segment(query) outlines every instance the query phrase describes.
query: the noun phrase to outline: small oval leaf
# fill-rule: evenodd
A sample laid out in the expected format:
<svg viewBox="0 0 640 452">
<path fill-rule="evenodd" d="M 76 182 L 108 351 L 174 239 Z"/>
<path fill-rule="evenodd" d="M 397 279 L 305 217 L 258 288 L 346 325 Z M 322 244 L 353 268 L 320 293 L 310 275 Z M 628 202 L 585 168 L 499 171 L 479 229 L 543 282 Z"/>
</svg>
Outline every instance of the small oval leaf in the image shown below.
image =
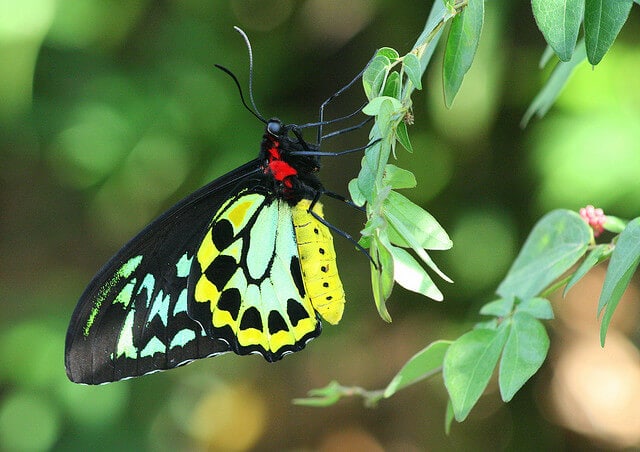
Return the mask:
<svg viewBox="0 0 640 452">
<path fill-rule="evenodd" d="M 405 55 L 403 59 L 403 69 L 409 79 L 416 89 L 421 90 L 422 88 L 421 80 L 422 70 L 420 66 L 420 61 L 414 53 L 410 53 Z"/>
<path fill-rule="evenodd" d="M 385 168 L 385 172 L 383 178 L 383 183 L 390 186 L 394 189 L 412 188 L 416 186 L 417 182 L 413 173 L 407 170 L 400 168 L 395 165 L 391 164 L 387 164 Z"/>
<path fill-rule="evenodd" d="M 386 101 L 390 102 L 393 110 L 397 111 L 402 109 L 402 105 L 400 101 L 392 97 L 386 96 L 378 96 L 370 101 L 362 110 L 362 112 L 370 116 L 375 116 L 379 115 L 381 107 Z"/>
<path fill-rule="evenodd" d="M 517 297 L 524 300 L 535 297 L 540 293 L 551 283 L 571 267 L 587 250 L 591 237 L 591 229 L 576 212 L 565 210 L 555 210 L 544 216 L 534 227 L 505 278 L 499 286 L 497 292 L 502 298 Z"/>
<path fill-rule="evenodd" d="M 599 301 L 598 310 L 598 315 L 604 310 L 600 332 L 601 343 L 604 347 L 607 330 L 614 312 L 636 269 L 640 261 L 640 217 L 629 222 L 627 226 L 619 236 L 611 257 Z"/>
<path fill-rule="evenodd" d="M 436 301 L 443 301 L 444 297 L 440 291 L 421 265 L 405 250 L 401 248 L 392 246 L 391 250 L 394 261 L 394 280 L 406 289 L 423 295 Z"/>
<path fill-rule="evenodd" d="M 617 35 L 628 18 L 633 1 L 631 0 L 585 0 L 584 26 L 585 30 L 585 40 L 588 60 L 594 66 L 598 64 L 616 39 Z"/>
<path fill-rule="evenodd" d="M 438 371 L 442 367 L 445 354 L 452 342 L 450 341 L 440 340 L 430 344 L 407 361 L 400 371 L 396 375 L 385 390 L 384 397 L 388 398 L 399 390 L 417 382 L 431 374 Z"/>
<path fill-rule="evenodd" d="M 585 5 L 584 0 L 532 0 L 532 8 L 535 20 L 545 39 L 561 61 L 569 61 L 574 51 L 584 11 Z"/>
<path fill-rule="evenodd" d="M 401 194 L 391 190 L 384 204 L 385 211 L 389 212 L 403 224 L 406 230 L 410 231 L 411 235 L 420 243 L 421 247 L 430 250 L 443 250 L 450 249 L 453 243 L 446 232 L 433 216 Z M 389 233 L 393 243 L 403 247 L 410 246 L 408 242 L 404 240 L 397 230 Z"/>
<path fill-rule="evenodd" d="M 574 273 L 571 278 L 567 283 L 563 292 L 563 296 L 566 296 L 567 292 L 590 270 L 604 260 L 611 252 L 611 246 L 607 244 L 601 244 L 594 247 Z"/>
<path fill-rule="evenodd" d="M 383 55 L 378 55 L 372 59 L 365 70 L 362 77 L 363 85 L 367 98 L 372 99 L 379 96 L 381 90 L 388 71 L 391 64 L 390 59 Z"/>
<path fill-rule="evenodd" d="M 553 319 L 554 315 L 553 310 L 551 304 L 547 299 L 538 297 L 534 297 L 523 301 L 518 304 L 515 311 L 518 312 L 526 313 L 537 319 Z"/>
<path fill-rule="evenodd" d="M 408 134 L 407 125 L 405 121 L 401 121 L 398 125 L 396 131 L 396 138 L 400 143 L 409 153 L 413 153 L 413 149 Z"/>
<path fill-rule="evenodd" d="M 453 19 L 447 40 L 443 65 L 443 76 L 445 101 L 446 107 L 450 108 L 463 80 L 473 61 L 478 45 L 484 18 L 484 0 L 469 0 L 465 9 Z"/>
<path fill-rule="evenodd" d="M 513 308 L 514 302 L 514 298 L 503 298 L 488 303 L 483 306 L 480 310 L 480 315 L 491 315 L 497 317 L 504 317 L 508 316 L 511 312 Z"/>
<path fill-rule="evenodd" d="M 521 312 L 516 312 L 511 320 L 511 326 L 508 338 L 505 345 L 500 364 L 499 377 L 499 383 L 502 399 L 506 402 L 510 401 L 517 392 L 538 370 L 546 358 L 550 342 L 543 324 L 527 313 Z"/>
<path fill-rule="evenodd" d="M 503 348 L 509 332 L 509 325 L 504 322 L 498 330 L 484 329 L 475 329 L 458 338 L 449 348 L 446 353 L 443 366 L 443 376 L 448 393 L 451 400 L 456 419 L 459 423 L 465 419 L 484 391 L 493 372 Z"/>
</svg>

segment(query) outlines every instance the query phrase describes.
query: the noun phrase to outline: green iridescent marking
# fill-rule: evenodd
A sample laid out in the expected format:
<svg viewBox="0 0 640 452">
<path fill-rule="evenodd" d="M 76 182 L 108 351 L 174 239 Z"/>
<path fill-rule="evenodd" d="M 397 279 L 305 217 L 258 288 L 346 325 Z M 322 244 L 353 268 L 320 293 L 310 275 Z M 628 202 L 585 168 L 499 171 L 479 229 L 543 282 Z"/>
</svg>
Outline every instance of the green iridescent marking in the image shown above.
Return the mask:
<svg viewBox="0 0 640 452">
<path fill-rule="evenodd" d="M 181 292 L 174 307 L 173 316 L 175 316 L 179 313 L 186 312 L 187 310 L 187 290 L 186 288 L 181 291 Z"/>
<path fill-rule="evenodd" d="M 196 338 L 195 332 L 191 330 L 187 329 L 182 329 L 175 335 L 170 344 L 170 348 L 173 348 L 177 346 L 183 347 L 185 345 Z"/>
<path fill-rule="evenodd" d="M 164 344 L 154 335 L 141 352 L 140 355 L 142 357 L 152 356 L 156 353 L 166 353 L 166 348 Z"/>
<path fill-rule="evenodd" d="M 133 290 L 138 279 L 134 278 L 128 282 L 118 295 L 114 299 L 113 303 L 120 303 L 126 308 L 129 304 L 132 299 Z"/>
<path fill-rule="evenodd" d="M 143 255 L 133 257 L 126 262 L 100 289 L 97 296 L 83 331 L 84 336 L 87 337 L 103 302 L 107 295 L 122 278 L 128 278 L 135 270 L 143 259 Z"/>
<path fill-rule="evenodd" d="M 116 274 L 124 278 L 128 278 L 136 269 L 144 257 L 140 255 L 141 256 L 136 256 L 132 258 L 128 261 L 120 268 Z"/>
<path fill-rule="evenodd" d="M 169 307 L 170 299 L 170 293 L 163 297 L 163 291 L 161 290 L 157 295 L 151 306 L 151 309 L 149 313 L 149 320 L 155 316 L 159 316 L 163 324 L 167 326 L 168 311 Z"/>
<path fill-rule="evenodd" d="M 187 277 L 189 276 L 192 259 L 193 258 L 188 258 L 186 252 L 180 259 L 176 265 L 177 276 L 180 277 Z"/>
<path fill-rule="evenodd" d="M 151 295 L 153 294 L 155 285 L 155 277 L 151 274 L 146 274 L 140 287 L 137 293 L 137 296 L 141 294 L 143 290 L 146 290 L 146 307 L 149 308 L 151 301 Z"/>
<path fill-rule="evenodd" d="M 135 359 L 137 353 L 137 349 L 133 343 L 133 331 L 135 310 L 131 309 L 128 314 L 121 330 L 116 349 L 116 357 L 125 356 L 125 357 Z"/>
</svg>

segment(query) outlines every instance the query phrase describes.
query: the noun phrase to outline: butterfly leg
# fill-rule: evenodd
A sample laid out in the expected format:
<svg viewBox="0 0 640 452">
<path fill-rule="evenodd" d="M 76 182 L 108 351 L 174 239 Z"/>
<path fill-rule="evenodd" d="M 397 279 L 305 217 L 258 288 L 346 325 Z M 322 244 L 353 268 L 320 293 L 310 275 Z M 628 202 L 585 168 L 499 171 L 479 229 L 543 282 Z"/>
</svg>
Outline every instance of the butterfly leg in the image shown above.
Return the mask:
<svg viewBox="0 0 640 452">
<path fill-rule="evenodd" d="M 341 195 L 338 195 L 332 192 L 323 192 L 317 191 L 309 207 L 308 211 L 316 220 L 337 234 L 341 236 L 350 242 L 371 261 L 375 268 L 377 268 L 376 264 L 367 250 L 354 239 L 351 235 L 328 222 L 313 210 L 321 195 L 324 193 L 332 197 L 336 196 L 341 197 Z M 347 204 L 349 204 L 346 199 L 347 198 L 342 197 Z M 361 209 L 354 204 L 350 203 L 355 207 Z"/>
<path fill-rule="evenodd" d="M 319 122 L 317 139 L 317 143 L 320 144 L 322 139 L 322 129 L 324 122 L 324 110 L 327 105 L 328 104 L 337 97 L 350 88 L 361 78 L 364 72 L 368 66 L 368 63 L 363 70 L 358 73 L 354 79 L 353 79 L 346 85 L 340 89 L 321 104 L 319 112 Z M 356 114 L 362 110 L 362 106 L 354 113 L 348 117 Z"/>
<path fill-rule="evenodd" d="M 315 151 L 309 149 L 304 141 L 301 140 L 301 144 L 305 150 L 303 151 L 291 151 L 289 155 L 297 155 L 320 156 L 325 156 L 334 157 L 348 154 L 361 151 L 366 149 L 376 144 L 381 141 L 381 139 L 377 139 L 364 146 L 359 147 L 337 152 Z M 292 131 L 300 140 L 303 138 L 299 135 L 300 131 L 296 135 L 296 129 L 292 129 Z"/>
<path fill-rule="evenodd" d="M 321 140 L 329 138 L 343 134 L 349 132 L 360 129 L 361 128 L 374 119 L 374 117 L 370 116 L 365 120 L 355 125 L 329 133 L 320 137 Z M 351 114 L 351 115 L 339 118 L 334 122 L 345 119 L 351 116 L 353 116 L 361 111 L 361 109 L 356 112 Z M 329 122 L 323 123 L 328 124 Z"/>
<path fill-rule="evenodd" d="M 354 202 L 341 195 L 337 193 L 330 191 L 324 191 L 323 194 L 343 202 L 344 203 L 351 207 L 364 213 L 366 210 L 364 207 L 356 205 Z"/>
</svg>

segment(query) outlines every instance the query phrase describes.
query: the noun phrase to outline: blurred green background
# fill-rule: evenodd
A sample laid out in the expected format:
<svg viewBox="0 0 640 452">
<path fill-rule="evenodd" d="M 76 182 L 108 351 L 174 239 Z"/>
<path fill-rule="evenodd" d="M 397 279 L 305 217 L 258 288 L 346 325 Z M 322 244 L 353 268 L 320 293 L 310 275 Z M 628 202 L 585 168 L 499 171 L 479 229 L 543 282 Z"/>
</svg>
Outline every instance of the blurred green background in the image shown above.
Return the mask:
<svg viewBox="0 0 640 452">
<path fill-rule="evenodd" d="M 436 338 L 455 339 L 478 320 L 477 308 L 489 299 L 534 222 L 549 209 L 593 204 L 621 217 L 636 217 L 640 211 L 640 17 L 637 6 L 613 48 L 596 69 L 581 65 L 550 114 L 523 130 L 518 123 L 549 72 L 536 67 L 545 44 L 534 23 L 529 2 L 487 1 L 487 17 L 478 55 L 452 110 L 444 110 L 438 52 L 426 77 L 425 90 L 414 97 L 416 124 L 410 129 L 415 154 L 399 153 L 399 165 L 415 172 L 420 186 L 405 193 L 433 213 L 453 237 L 454 249 L 433 256 L 456 284 L 439 283 L 446 301 L 438 304 L 396 288 L 388 306 L 395 322 L 386 325 L 377 315 L 370 292 L 368 262 L 345 241 L 336 238 L 338 260 L 349 303 L 340 326 L 326 326 L 322 336 L 301 352 L 272 365 L 257 357 L 220 356 L 169 372 L 99 387 L 74 386 L 64 376 L 63 353 L 66 327 L 78 297 L 95 272 L 114 252 L 158 213 L 198 187 L 257 155 L 263 125 L 243 109 L 233 82 L 213 66 L 216 62 L 232 69 L 247 87 L 247 51 L 233 24 L 248 32 L 255 50 L 255 99 L 263 114 L 296 123 L 316 121 L 319 104 L 358 73 L 379 46 L 391 46 L 403 53 L 411 49 L 426 20 L 431 2 L 291 0 L 209 1 L 89 0 L 0 0 L 0 405 L 0 450 L 435 450 L 534 450 L 587 447 L 633 447 L 640 444 L 640 401 L 640 379 L 623 379 L 640 373 L 637 352 L 637 288 L 620 307 L 627 313 L 604 351 L 598 348 L 594 309 L 601 280 L 587 280 L 578 296 L 558 303 L 559 320 L 551 322 L 552 348 L 550 361 L 508 406 L 501 403 L 494 384 L 465 423 L 454 425 L 449 438 L 443 432 L 446 397 L 440 376 L 405 390 L 371 410 L 353 398 L 323 410 L 294 406 L 290 400 L 336 379 L 343 384 L 383 388 L 407 359 Z M 346 183 L 358 173 L 359 155 L 324 161 L 323 181 L 328 188 L 346 194 Z M 355 235 L 363 221 L 338 202 L 325 201 L 327 219 Z M 326 117 L 336 117 L 360 107 L 364 97 L 359 86 L 332 103 Z M 594 346 L 580 365 L 598 356 L 597 375 L 562 360 L 576 345 Z M 340 150 L 364 144 L 366 130 L 327 140 L 325 150 Z M 593 416 L 604 411 L 607 402 L 612 414 L 599 425 Z M 572 377 L 587 385 L 572 399 L 566 389 L 578 387 Z M 588 398 L 608 388 L 604 402 Z M 629 435 L 617 427 L 633 424 Z"/>
</svg>

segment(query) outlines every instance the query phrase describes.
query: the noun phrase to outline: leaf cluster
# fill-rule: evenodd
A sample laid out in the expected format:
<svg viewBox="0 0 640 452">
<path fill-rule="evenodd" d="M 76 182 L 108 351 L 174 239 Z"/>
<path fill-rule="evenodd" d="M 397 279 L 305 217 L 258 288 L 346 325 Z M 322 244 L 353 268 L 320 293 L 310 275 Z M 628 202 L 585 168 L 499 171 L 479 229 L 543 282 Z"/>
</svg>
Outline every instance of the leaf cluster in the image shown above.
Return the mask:
<svg viewBox="0 0 640 452">
<path fill-rule="evenodd" d="M 597 315 L 601 318 L 600 337 L 603 346 L 612 316 L 640 261 L 640 217 L 628 222 L 609 216 L 603 228 L 616 236 L 608 243 L 596 244 L 592 229 L 576 212 L 558 209 L 545 215 L 534 227 L 504 279 L 496 289 L 497 299 L 484 305 L 478 314 L 489 317 L 455 340 L 437 340 L 410 358 L 385 388 L 371 391 L 358 387 L 345 387 L 334 381 L 324 388 L 309 391 L 310 398 L 295 400 L 299 404 L 321 407 L 335 403 L 342 397 L 358 395 L 370 406 L 423 379 L 441 374 L 449 397 L 445 426 L 448 431 L 453 420 L 463 421 L 478 401 L 496 371 L 502 400 L 508 402 L 539 369 L 547 356 L 550 343 L 543 321 L 555 318 L 548 295 L 564 286 L 564 295 L 593 267 L 606 260 L 610 260 L 599 302 Z M 418 261 L 403 248 L 410 248 L 424 264 L 446 281 L 451 281 L 436 266 L 426 251 L 449 249 L 452 244 L 446 232 L 430 214 L 396 191 L 416 186 L 414 174 L 388 162 L 398 143 L 409 152 L 413 152 L 407 128 L 412 122 L 411 95 L 415 89 L 423 89 L 421 80 L 446 24 L 450 22 L 445 48 L 442 73 L 445 105 L 451 105 L 474 58 L 482 29 L 484 14 L 484 0 L 435 0 L 423 32 L 410 52 L 403 56 L 391 48 L 380 48 L 363 73 L 363 85 L 368 101 L 363 113 L 376 117 L 360 173 L 348 186 L 354 202 L 366 207 L 368 221 L 362 233 L 361 244 L 369 249 L 374 262 L 371 269 L 374 298 L 381 318 L 391 321 L 385 304 L 396 281 L 405 288 L 442 301 L 443 295 Z M 547 64 L 555 53 L 559 61 L 547 84 L 533 101 L 523 119 L 523 125 L 535 114 L 541 117 L 549 109 L 575 67 L 586 58 L 593 66 L 599 63 L 616 38 L 629 13 L 632 0 L 532 0 L 532 7 L 536 21 L 549 46 L 543 55 L 541 67 Z M 577 41 L 582 25 L 584 37 Z"/>
</svg>

